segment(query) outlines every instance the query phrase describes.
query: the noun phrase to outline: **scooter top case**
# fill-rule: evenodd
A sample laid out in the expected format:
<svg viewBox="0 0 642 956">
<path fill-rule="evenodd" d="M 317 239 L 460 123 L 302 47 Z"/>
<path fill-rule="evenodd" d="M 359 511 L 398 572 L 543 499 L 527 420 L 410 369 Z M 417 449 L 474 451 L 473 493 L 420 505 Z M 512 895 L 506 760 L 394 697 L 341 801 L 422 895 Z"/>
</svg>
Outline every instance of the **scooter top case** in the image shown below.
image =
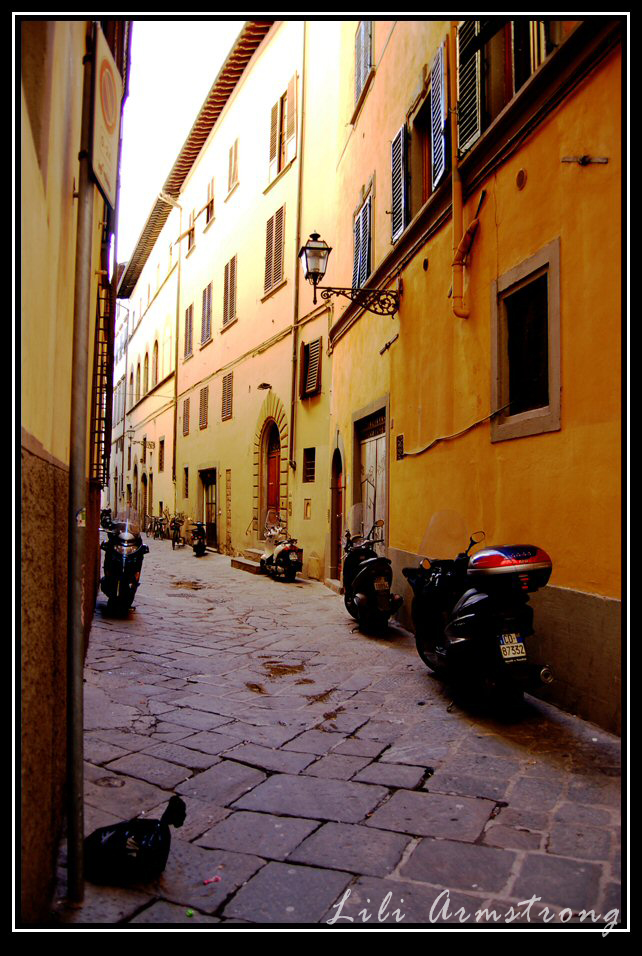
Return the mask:
<svg viewBox="0 0 642 956">
<path fill-rule="evenodd" d="M 521 589 L 528 592 L 534 592 L 548 583 L 552 572 L 552 560 L 545 550 L 533 545 L 510 545 L 485 548 L 470 557 L 467 574 L 480 587 L 488 587 L 498 584 L 518 584 Z"/>
</svg>

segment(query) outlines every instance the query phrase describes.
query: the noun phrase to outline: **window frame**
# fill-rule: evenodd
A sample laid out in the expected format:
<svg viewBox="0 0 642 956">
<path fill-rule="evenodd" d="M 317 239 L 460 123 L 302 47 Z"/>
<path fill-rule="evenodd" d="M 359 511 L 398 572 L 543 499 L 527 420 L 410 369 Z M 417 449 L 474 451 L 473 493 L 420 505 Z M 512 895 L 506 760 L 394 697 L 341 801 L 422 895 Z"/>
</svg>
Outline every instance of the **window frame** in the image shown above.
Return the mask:
<svg viewBox="0 0 642 956">
<path fill-rule="evenodd" d="M 531 256 L 493 281 L 491 287 L 491 392 L 492 410 L 499 412 L 491 419 L 491 441 L 495 442 L 561 430 L 561 352 L 560 239 L 556 238 Z M 507 404 L 509 391 L 508 349 L 504 301 L 510 294 L 534 281 L 546 272 L 548 279 L 548 405 L 511 415 L 500 410 Z"/>
<path fill-rule="evenodd" d="M 285 91 L 272 106 L 270 112 L 269 154 L 268 173 L 268 184 L 272 183 L 289 165 L 296 158 L 297 148 L 297 106 L 296 102 L 297 84 L 296 72 L 291 78 Z"/>
<path fill-rule="evenodd" d="M 236 321 L 237 317 L 236 307 L 237 303 L 237 255 L 234 255 L 225 265 L 224 270 L 223 293 L 223 320 L 222 329 L 225 329 Z"/>
<path fill-rule="evenodd" d="M 372 256 L 372 238 L 373 190 L 369 189 L 363 201 L 354 216 L 353 223 L 353 266 L 352 289 L 362 288 L 373 271 Z M 366 240 L 366 247 L 365 262 L 363 257 L 364 239 L 364 231 Z"/>
<path fill-rule="evenodd" d="M 353 123 L 359 111 L 374 72 L 373 54 L 374 44 L 374 21 L 361 20 L 358 25 L 355 37 L 355 56 L 354 63 L 355 67 L 354 78 L 354 106 Z"/>
<path fill-rule="evenodd" d="M 212 326 L 212 307 L 213 283 L 211 282 L 203 289 L 202 298 L 201 344 L 203 346 L 212 340 L 212 334 L 211 330 Z"/>
<path fill-rule="evenodd" d="M 185 309 L 184 338 L 184 361 L 193 355 L 193 302 Z"/>
</svg>

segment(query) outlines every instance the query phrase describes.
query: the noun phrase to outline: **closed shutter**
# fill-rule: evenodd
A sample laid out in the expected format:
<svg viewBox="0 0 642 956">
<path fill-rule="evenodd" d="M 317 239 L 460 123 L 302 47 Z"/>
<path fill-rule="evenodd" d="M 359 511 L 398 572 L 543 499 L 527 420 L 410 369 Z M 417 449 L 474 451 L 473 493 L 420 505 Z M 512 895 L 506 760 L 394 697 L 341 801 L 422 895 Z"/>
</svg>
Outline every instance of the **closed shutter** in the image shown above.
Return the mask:
<svg viewBox="0 0 642 956">
<path fill-rule="evenodd" d="M 209 387 L 206 386 L 200 390 L 199 421 L 199 428 L 203 429 L 207 428 L 208 422 L 208 411 L 209 391 Z"/>
<path fill-rule="evenodd" d="M 189 427 L 190 405 L 190 398 L 185 398 L 183 404 L 183 434 L 184 436 L 189 434 Z"/>
<path fill-rule="evenodd" d="M 296 73 L 291 79 L 288 85 L 287 92 L 287 108 L 285 138 L 285 155 L 286 163 L 292 162 L 296 155 L 296 134 L 297 130 L 296 117 Z"/>
<path fill-rule="evenodd" d="M 238 181 L 238 139 L 236 139 L 229 151 L 228 180 L 228 193 Z"/>
<path fill-rule="evenodd" d="M 202 327 L 201 345 L 206 342 L 211 338 L 211 318 L 212 296 L 212 284 L 210 283 L 203 291 Z"/>
<path fill-rule="evenodd" d="M 278 141 L 279 111 L 279 102 L 277 101 L 272 107 L 271 111 L 270 126 L 269 172 L 269 179 L 270 183 L 274 179 L 278 172 Z"/>
<path fill-rule="evenodd" d="M 223 377 L 222 390 L 222 411 L 221 415 L 223 421 L 232 418 L 233 396 L 233 373 L 231 372 Z"/>
<path fill-rule="evenodd" d="M 236 316 L 236 267 L 237 257 L 235 256 L 225 265 L 224 274 L 223 326 L 228 325 Z"/>
<path fill-rule="evenodd" d="M 184 356 L 187 357 L 192 354 L 193 322 L 193 305 L 191 305 L 186 309 L 185 318 L 185 331 L 184 352 Z"/>
<path fill-rule="evenodd" d="M 446 86 L 445 57 L 445 46 L 441 45 L 432 65 L 431 74 L 431 158 L 432 188 L 435 189 L 441 180 L 447 168 L 447 141 L 446 137 L 447 115 Z"/>
<path fill-rule="evenodd" d="M 266 255 L 264 289 L 266 293 L 283 279 L 284 221 L 285 206 L 283 206 L 268 220 L 266 228 Z"/>
<path fill-rule="evenodd" d="M 354 255 L 352 288 L 359 288 L 364 284 L 370 273 L 371 202 L 371 196 L 369 196 L 357 216 L 354 223 Z"/>
<path fill-rule="evenodd" d="M 478 48 L 479 44 L 476 38 L 479 33 L 479 20 L 467 20 L 458 27 L 458 102 L 457 106 L 458 124 L 458 148 L 460 156 L 480 137 L 481 129 L 481 53 Z"/>
<path fill-rule="evenodd" d="M 372 21 L 360 21 L 355 40 L 355 103 L 358 101 L 364 87 L 371 68 L 372 62 L 371 52 L 372 44 Z"/>
<path fill-rule="evenodd" d="M 404 230 L 407 224 L 406 171 L 406 133 L 404 125 L 393 140 L 391 150 L 392 182 L 392 241 L 394 242 Z"/>
</svg>

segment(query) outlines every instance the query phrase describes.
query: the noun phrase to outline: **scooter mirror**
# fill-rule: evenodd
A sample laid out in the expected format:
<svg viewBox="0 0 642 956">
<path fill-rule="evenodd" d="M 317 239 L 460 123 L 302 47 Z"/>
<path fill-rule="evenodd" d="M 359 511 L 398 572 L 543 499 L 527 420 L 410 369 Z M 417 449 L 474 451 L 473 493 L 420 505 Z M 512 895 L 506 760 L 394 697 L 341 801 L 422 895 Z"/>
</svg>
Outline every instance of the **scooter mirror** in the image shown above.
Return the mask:
<svg viewBox="0 0 642 956">
<path fill-rule="evenodd" d="M 471 536 L 471 543 L 476 544 L 481 543 L 485 538 L 485 531 L 476 531 Z"/>
<path fill-rule="evenodd" d="M 428 558 L 424 558 L 421 562 L 421 565 L 424 570 L 429 570 L 431 566 L 431 562 Z"/>
<path fill-rule="evenodd" d="M 374 527 L 380 528 L 384 526 L 384 520 L 382 519 L 378 519 L 375 523 Z"/>
</svg>

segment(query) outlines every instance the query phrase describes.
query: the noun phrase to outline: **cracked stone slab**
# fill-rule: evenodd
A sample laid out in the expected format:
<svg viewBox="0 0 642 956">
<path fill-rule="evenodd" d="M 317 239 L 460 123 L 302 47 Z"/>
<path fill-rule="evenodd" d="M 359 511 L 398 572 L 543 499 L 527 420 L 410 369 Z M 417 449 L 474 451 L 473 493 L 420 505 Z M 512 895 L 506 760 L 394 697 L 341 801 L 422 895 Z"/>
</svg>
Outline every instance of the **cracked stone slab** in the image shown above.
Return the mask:
<svg viewBox="0 0 642 956">
<path fill-rule="evenodd" d="M 249 743 L 243 743 L 226 752 L 226 757 L 232 759 L 271 771 L 296 774 L 308 766 L 315 759 L 312 754 L 289 752 Z"/>
<path fill-rule="evenodd" d="M 495 807 L 494 802 L 483 799 L 428 793 L 417 791 L 399 790 L 369 817 L 366 825 L 422 836 L 431 836 L 468 842 L 473 842 L 480 836 Z"/>
<path fill-rule="evenodd" d="M 278 862 L 269 863 L 241 889 L 223 910 L 223 917 L 244 919 L 256 924 L 283 923 L 318 923 L 331 904 L 346 887 L 352 878 L 350 874 L 310 867 L 296 866 Z"/>
<path fill-rule="evenodd" d="M 218 758 L 214 755 L 201 752 L 195 749 L 168 742 L 158 742 L 149 747 L 144 753 L 161 760 L 176 764 L 194 771 L 208 769 L 216 763 Z"/>
<path fill-rule="evenodd" d="M 252 853 L 273 860 L 282 860 L 319 826 L 319 821 L 289 817 L 281 817 L 266 813 L 239 811 L 233 813 L 202 835 L 197 844 L 202 847 L 234 850 L 238 852 Z"/>
<path fill-rule="evenodd" d="M 306 839 L 289 857 L 291 861 L 357 873 L 361 875 L 384 876 L 395 869 L 411 839 L 398 833 L 368 829 L 363 826 L 329 822 Z"/>
<path fill-rule="evenodd" d="M 528 900 L 534 895 L 546 902 L 573 909 L 594 908 L 603 871 L 601 866 L 596 863 L 551 856 L 544 854 L 530 853 L 524 858 L 513 889 L 513 894 L 521 900 Z"/>
<path fill-rule="evenodd" d="M 234 803 L 235 808 L 267 812 L 277 814 L 281 813 L 299 817 L 355 823 L 363 819 L 389 793 L 386 789 L 378 786 L 312 777 L 276 774 Z"/>
</svg>

